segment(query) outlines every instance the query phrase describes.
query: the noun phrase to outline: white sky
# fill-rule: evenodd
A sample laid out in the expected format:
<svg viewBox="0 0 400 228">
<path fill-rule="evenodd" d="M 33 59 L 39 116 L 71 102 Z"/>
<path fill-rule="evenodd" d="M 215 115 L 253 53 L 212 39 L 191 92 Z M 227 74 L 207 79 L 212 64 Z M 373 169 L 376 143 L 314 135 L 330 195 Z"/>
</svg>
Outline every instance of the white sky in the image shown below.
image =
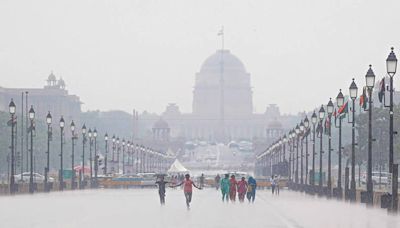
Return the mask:
<svg viewBox="0 0 400 228">
<path fill-rule="evenodd" d="M 30 1 L 0 0 L 0 87 L 42 87 L 51 70 L 66 81 L 68 90 L 72 93 L 79 95 L 85 104 L 82 108 L 103 110 L 120 109 L 130 112 L 133 108 L 161 113 L 169 102 L 176 102 L 185 113 L 191 111 L 192 93 L 195 75 L 205 58 L 214 53 L 221 43 L 216 34 L 222 24 L 225 28 L 226 40 L 225 47 L 242 60 L 251 76 L 254 93 L 253 101 L 257 112 L 263 112 L 268 104 L 276 102 L 284 113 L 295 113 L 313 108 L 327 102 L 330 97 L 336 97 L 340 87 L 347 93 L 352 77 L 356 77 L 359 87 L 364 84 L 364 76 L 371 62 L 378 77 L 382 77 L 385 71 L 385 60 L 391 46 L 395 46 L 398 53 L 400 46 L 400 1 L 351 0 L 323 1 L 300 0 L 284 1 L 271 0 L 233 1 L 204 0 L 200 1 L 103 0 Z"/>
</svg>

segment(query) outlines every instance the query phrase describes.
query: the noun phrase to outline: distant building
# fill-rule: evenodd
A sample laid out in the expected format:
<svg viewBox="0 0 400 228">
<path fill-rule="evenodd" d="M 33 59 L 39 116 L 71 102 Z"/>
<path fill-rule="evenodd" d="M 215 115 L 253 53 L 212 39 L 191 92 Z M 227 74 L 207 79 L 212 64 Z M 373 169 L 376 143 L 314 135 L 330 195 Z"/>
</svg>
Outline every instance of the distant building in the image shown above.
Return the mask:
<svg viewBox="0 0 400 228">
<path fill-rule="evenodd" d="M 211 141 L 217 141 L 244 140 L 263 139 L 267 141 L 272 141 L 284 134 L 285 124 L 281 122 L 281 116 L 278 105 L 272 104 L 268 106 L 265 113 L 253 113 L 252 89 L 250 81 L 250 76 L 241 60 L 235 56 L 228 50 L 219 50 L 205 60 L 195 78 L 195 83 L 193 93 L 193 109 L 192 113 L 181 113 L 179 106 L 173 103 L 168 104 L 165 111 L 161 115 L 162 120 L 168 124 L 169 130 L 169 134 L 171 138 L 199 139 Z M 161 119 L 152 117 L 148 113 L 144 113 L 138 117 L 142 127 L 145 126 L 149 127 Z"/>
<path fill-rule="evenodd" d="M 8 106 L 11 99 L 13 99 L 17 106 L 18 113 L 21 113 L 22 99 L 22 94 L 24 94 L 24 107 L 26 103 L 25 96 L 27 91 L 28 97 L 28 108 L 33 105 L 36 114 L 36 118 L 41 119 L 44 121 L 49 110 L 50 111 L 55 121 L 58 121 L 62 114 L 66 121 L 72 120 L 79 120 L 81 112 L 81 102 L 78 96 L 68 94 L 65 81 L 61 78 L 57 80 L 56 76 L 52 73 L 48 76 L 46 85 L 42 88 L 6 88 L 0 87 L 0 111 L 4 111 L 8 112 Z"/>
</svg>

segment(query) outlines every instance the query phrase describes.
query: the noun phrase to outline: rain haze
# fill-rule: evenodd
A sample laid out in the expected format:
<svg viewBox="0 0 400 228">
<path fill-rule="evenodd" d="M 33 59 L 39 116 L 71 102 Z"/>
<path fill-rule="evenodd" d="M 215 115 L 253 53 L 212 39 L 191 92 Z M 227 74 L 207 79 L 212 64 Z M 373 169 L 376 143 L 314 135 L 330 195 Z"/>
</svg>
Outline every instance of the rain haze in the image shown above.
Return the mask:
<svg viewBox="0 0 400 228">
<path fill-rule="evenodd" d="M 0 40 L 0 73 L 2 77 L 2 87 L 42 86 L 51 70 L 66 81 L 69 91 L 80 96 L 86 110 L 109 110 L 120 109 L 130 112 L 133 108 L 161 113 L 169 102 L 177 103 L 184 112 L 192 111 L 191 101 L 195 75 L 205 58 L 222 47 L 217 33 L 223 25 L 225 29 L 225 47 L 241 59 L 251 76 L 251 83 L 254 88 L 254 107 L 257 112 L 264 112 L 267 104 L 274 103 L 279 104 L 283 113 L 294 113 L 312 109 L 336 95 L 338 88 L 347 88 L 352 77 L 361 82 L 370 64 L 374 64 L 377 75 L 383 76 L 385 52 L 389 47 L 398 45 L 400 32 L 393 26 L 400 23 L 396 12 L 400 7 L 398 1 L 385 1 L 385 4 L 373 0 L 358 1 L 214 1 L 14 1 L 4 1 L 0 3 L 0 25 L 2 29 Z M 330 82 L 332 88 L 324 88 L 324 84 Z"/>
<path fill-rule="evenodd" d="M 229 0 L 58 0 L 0 0 L 0 227 L 12 228 L 139 227 L 202 227 L 351 228 L 378 227 L 391 228 L 400 227 L 399 207 L 400 119 L 400 97 L 396 55 L 400 49 L 400 1 L 348 0 L 290 0 L 284 1 L 262 0 L 235 1 Z"/>
</svg>

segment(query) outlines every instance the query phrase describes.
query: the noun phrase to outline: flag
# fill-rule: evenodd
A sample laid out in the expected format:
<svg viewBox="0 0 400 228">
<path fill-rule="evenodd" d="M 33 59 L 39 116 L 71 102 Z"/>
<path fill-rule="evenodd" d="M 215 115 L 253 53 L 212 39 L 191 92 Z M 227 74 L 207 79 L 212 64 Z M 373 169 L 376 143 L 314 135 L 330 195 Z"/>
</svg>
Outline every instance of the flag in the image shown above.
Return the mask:
<svg viewBox="0 0 400 228">
<path fill-rule="evenodd" d="M 385 78 L 383 77 L 379 84 L 380 86 L 378 93 L 378 98 L 381 103 L 382 103 L 385 93 Z"/>
<path fill-rule="evenodd" d="M 366 105 L 368 100 L 366 93 L 366 87 L 364 87 L 363 90 L 363 92 L 361 96 L 360 95 L 359 103 L 360 107 L 363 107 L 361 108 L 366 109 Z"/>
<path fill-rule="evenodd" d="M 15 115 L 14 118 L 7 121 L 7 126 L 12 126 L 12 123 L 16 124 L 15 123 L 17 122 L 17 118 Z"/>
<path fill-rule="evenodd" d="M 322 137 L 323 127 L 321 122 L 319 122 L 316 130 L 317 134 L 317 135 L 321 135 Z"/>
<path fill-rule="evenodd" d="M 331 123 L 330 122 L 330 118 L 326 118 L 325 121 L 325 125 L 324 123 L 325 127 L 324 133 L 327 135 L 329 134 L 329 130 Z"/>
<path fill-rule="evenodd" d="M 348 102 L 347 102 L 338 110 L 338 114 L 339 118 L 344 118 L 348 112 Z"/>
</svg>

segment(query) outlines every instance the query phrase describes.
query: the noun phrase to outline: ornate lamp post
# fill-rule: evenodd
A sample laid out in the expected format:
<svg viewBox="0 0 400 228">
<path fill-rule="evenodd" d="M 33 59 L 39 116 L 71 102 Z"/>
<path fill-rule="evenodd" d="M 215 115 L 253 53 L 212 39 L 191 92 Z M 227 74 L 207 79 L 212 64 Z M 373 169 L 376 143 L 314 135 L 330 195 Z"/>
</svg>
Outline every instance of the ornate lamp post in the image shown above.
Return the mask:
<svg viewBox="0 0 400 228">
<path fill-rule="evenodd" d="M 310 124 L 307 115 L 304 120 L 305 136 L 305 146 L 306 150 L 305 154 L 305 184 L 308 185 L 309 181 L 308 175 L 309 171 L 308 166 L 308 159 L 309 155 L 308 150 L 308 135 Z"/>
<path fill-rule="evenodd" d="M 112 168 L 112 172 L 115 173 L 115 161 L 116 163 L 115 158 L 116 142 L 116 138 L 114 134 L 112 137 L 112 165 L 113 163 Z"/>
<path fill-rule="evenodd" d="M 75 148 L 75 138 L 76 140 L 75 131 L 75 124 L 73 120 L 70 125 L 70 127 L 72 134 L 71 138 L 72 142 L 72 146 L 71 161 L 71 168 L 72 172 L 71 181 L 71 189 L 74 190 L 76 188 L 75 183 L 75 173 L 74 164 L 75 156 L 74 158 Z"/>
<path fill-rule="evenodd" d="M 125 139 L 122 139 L 122 174 L 125 174 L 125 143 L 126 145 Z"/>
<path fill-rule="evenodd" d="M 303 166 L 304 162 L 303 161 L 304 154 L 303 153 L 303 147 L 304 135 L 305 129 L 303 121 L 302 120 L 299 126 L 300 130 L 301 143 L 301 147 L 300 164 L 300 176 L 301 190 L 303 190 L 304 179 L 303 178 L 304 174 L 303 169 L 304 171 Z"/>
<path fill-rule="evenodd" d="M 299 155 L 299 143 L 300 133 L 300 129 L 299 125 L 296 125 L 295 131 L 296 137 L 296 165 L 295 178 L 295 182 L 297 186 L 299 183 L 299 172 L 298 168 L 300 167 L 298 167 L 299 163 L 298 165 Z"/>
<path fill-rule="evenodd" d="M 98 188 L 98 162 L 99 158 L 97 152 L 97 130 L 95 129 L 93 130 L 94 146 L 94 187 Z"/>
<path fill-rule="evenodd" d="M 368 153 L 367 172 L 367 204 L 369 205 L 373 205 L 373 192 L 372 171 L 372 107 L 372 94 L 373 88 L 375 84 L 375 75 L 372 69 L 372 65 L 369 65 L 369 68 L 365 77 L 366 81 L 366 86 L 368 90 L 368 94 L 369 98 L 368 103 L 369 104 L 368 113 L 369 122 L 368 127 Z"/>
<path fill-rule="evenodd" d="M 52 130 L 51 126 L 52 122 L 52 117 L 50 111 L 49 111 L 46 117 L 47 129 L 47 153 L 46 151 L 47 159 L 47 164 L 45 170 L 45 176 L 44 187 L 46 192 L 48 192 L 50 191 L 50 187 L 48 182 L 48 178 L 50 166 L 50 142 L 52 138 Z"/>
<path fill-rule="evenodd" d="M 16 106 L 12 98 L 11 101 L 9 104 L 9 112 L 11 115 L 11 170 L 9 186 L 10 194 L 14 194 L 15 192 L 15 175 L 14 170 L 15 170 L 14 166 L 15 162 L 15 129 L 14 131 L 15 125 L 15 121 Z M 22 177 L 22 172 L 21 175 Z"/>
<path fill-rule="evenodd" d="M 81 173 L 82 177 L 80 179 L 80 188 L 83 189 L 85 188 L 85 151 L 86 137 L 86 129 L 87 131 L 85 124 L 84 124 L 81 130 L 82 132 L 82 169 Z"/>
<path fill-rule="evenodd" d="M 320 194 L 323 194 L 323 182 L 322 177 L 323 179 L 322 172 L 322 168 L 323 150 L 323 138 L 322 133 L 323 135 L 322 124 L 323 120 L 325 116 L 325 110 L 322 104 L 321 107 L 319 111 L 319 119 L 321 128 L 320 131 L 320 156 L 319 173 L 319 182 Z"/>
<path fill-rule="evenodd" d="M 350 200 L 355 203 L 356 197 L 356 191 L 355 170 L 355 101 L 357 97 L 357 95 L 358 89 L 353 77 L 349 90 L 350 97 L 352 101 L 352 122 L 351 120 L 352 128 L 352 141 L 351 162 L 351 172 L 350 191 Z"/>
<path fill-rule="evenodd" d="M 59 190 L 62 191 L 63 191 L 64 187 L 63 172 L 63 147 L 64 141 L 63 143 L 64 136 L 64 132 L 65 122 L 62 116 L 59 123 L 60 129 L 60 138 L 61 142 L 60 147 L 61 145 L 60 156 L 60 163 L 59 180 Z"/>
<path fill-rule="evenodd" d="M 342 142 L 342 118 L 339 114 L 339 137 L 338 142 L 339 140 L 338 159 L 338 175 L 337 188 L 338 192 L 337 197 L 339 199 L 341 199 L 343 195 L 342 186 Z M 340 89 L 339 93 L 336 98 L 336 102 L 338 107 L 338 109 L 341 109 L 343 107 L 344 103 L 344 97 Z"/>
<path fill-rule="evenodd" d="M 327 190 L 327 197 L 331 197 L 332 193 L 332 168 L 331 170 L 332 162 L 331 157 L 332 149 L 332 145 L 331 138 L 332 140 L 331 133 L 331 128 L 332 128 L 331 124 L 332 114 L 334 109 L 334 105 L 331 99 L 331 97 L 327 105 L 327 111 L 328 117 L 327 115 L 329 125 L 324 127 L 328 127 L 327 131 L 328 133 L 328 173 Z"/>
<path fill-rule="evenodd" d="M 390 85 L 389 89 L 390 95 L 389 113 L 390 117 L 389 128 L 389 172 L 392 173 L 393 159 L 393 91 L 394 93 L 393 86 L 393 78 L 396 73 L 397 67 L 397 59 L 394 50 L 393 46 L 389 55 L 386 60 L 387 72 L 390 77 Z"/>
<path fill-rule="evenodd" d="M 315 129 L 318 119 L 316 114 L 315 111 L 314 111 L 311 117 L 311 121 L 313 126 L 313 138 L 312 143 L 313 141 L 312 152 L 312 176 L 310 178 L 312 187 L 313 186 L 315 185 L 315 154 L 316 156 L 315 149 L 315 136 L 316 132 Z"/>
<path fill-rule="evenodd" d="M 89 143 L 89 159 L 90 165 L 89 163 L 90 167 L 90 187 L 93 187 L 93 165 L 92 152 L 92 148 L 93 142 L 92 137 L 93 137 L 91 128 L 90 127 L 88 131 Z"/>
<path fill-rule="evenodd" d="M 117 169 L 117 173 L 119 173 L 119 169 L 120 165 L 119 163 L 120 163 L 120 140 L 118 136 L 116 139 L 117 158 L 116 157 Z"/>
<path fill-rule="evenodd" d="M 105 154 L 104 169 L 104 175 L 108 174 L 107 173 L 107 169 L 108 155 L 108 134 L 106 133 L 104 137 L 105 143 Z"/>
<path fill-rule="evenodd" d="M 393 137 L 394 133 L 393 128 L 393 95 L 394 91 L 393 86 L 393 78 L 396 73 L 397 67 L 397 59 L 392 47 L 389 55 L 386 61 L 387 67 L 387 72 L 390 77 L 390 86 L 389 90 L 390 94 L 390 100 L 389 109 L 390 109 L 389 113 L 390 117 L 389 128 L 389 172 L 392 173 L 392 181 L 397 179 L 399 174 L 394 172 L 398 172 L 398 164 L 394 165 L 396 166 L 394 169 L 393 154 Z M 397 212 L 398 202 L 398 183 L 393 181 L 391 185 L 392 189 L 392 203 L 391 208 L 393 212 Z"/>
<path fill-rule="evenodd" d="M 30 146 L 30 176 L 29 187 L 29 191 L 30 193 L 34 193 L 34 188 L 33 169 L 33 136 L 34 126 L 35 112 L 33 108 L 33 106 L 32 105 L 29 111 L 30 127 L 29 131 L 30 133 L 30 141 L 31 139 Z"/>
</svg>

